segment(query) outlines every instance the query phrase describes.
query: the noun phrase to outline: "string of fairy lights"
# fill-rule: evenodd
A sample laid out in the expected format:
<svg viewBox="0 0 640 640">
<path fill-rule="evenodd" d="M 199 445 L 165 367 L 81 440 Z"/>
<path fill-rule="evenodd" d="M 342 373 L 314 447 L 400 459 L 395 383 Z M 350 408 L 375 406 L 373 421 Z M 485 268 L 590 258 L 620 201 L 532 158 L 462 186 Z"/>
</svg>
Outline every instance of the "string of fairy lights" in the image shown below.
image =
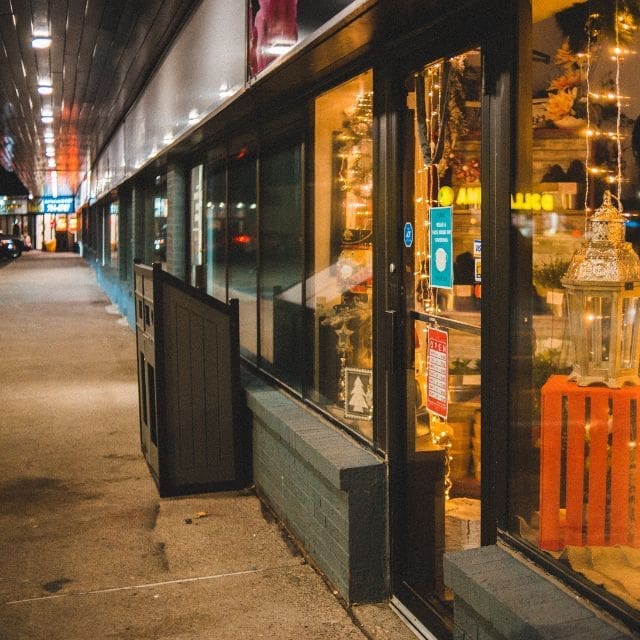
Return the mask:
<svg viewBox="0 0 640 640">
<path fill-rule="evenodd" d="M 633 56 L 636 52 L 622 45 L 622 37 L 631 35 L 636 28 L 633 18 L 625 8 L 621 9 L 619 0 L 615 0 L 614 19 L 614 44 L 610 52 L 610 59 L 615 62 L 614 91 L 591 91 L 592 62 L 594 55 L 594 37 L 598 31 L 596 26 L 602 17 L 599 13 L 590 13 L 586 27 L 587 40 L 585 57 L 586 61 L 585 79 L 586 89 L 586 118 L 587 122 L 586 133 L 585 160 L 586 179 L 585 184 L 585 210 L 587 217 L 593 208 L 590 202 L 591 194 L 589 177 L 603 179 L 611 186 L 615 185 L 618 205 L 621 209 L 624 161 L 623 163 L 622 107 L 630 98 L 622 94 L 621 85 L 621 62 L 627 56 Z M 616 108 L 615 131 L 597 130 L 592 127 L 591 111 L 592 101 L 600 103 L 614 103 Z M 592 141 L 598 138 L 603 138 L 615 143 L 615 155 L 616 163 L 615 172 L 611 172 L 610 168 L 592 164 Z"/>
</svg>

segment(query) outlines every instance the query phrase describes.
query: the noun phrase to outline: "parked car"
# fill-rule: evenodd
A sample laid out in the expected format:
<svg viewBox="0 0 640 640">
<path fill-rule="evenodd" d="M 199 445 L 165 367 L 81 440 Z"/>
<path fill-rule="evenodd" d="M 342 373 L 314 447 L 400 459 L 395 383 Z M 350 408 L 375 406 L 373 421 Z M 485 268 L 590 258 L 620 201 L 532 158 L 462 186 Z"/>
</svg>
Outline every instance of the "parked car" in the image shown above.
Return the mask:
<svg viewBox="0 0 640 640">
<path fill-rule="evenodd" d="M 13 237 L 0 232 L 0 259 L 14 259 L 20 256 L 22 252 L 21 248 Z"/>
</svg>

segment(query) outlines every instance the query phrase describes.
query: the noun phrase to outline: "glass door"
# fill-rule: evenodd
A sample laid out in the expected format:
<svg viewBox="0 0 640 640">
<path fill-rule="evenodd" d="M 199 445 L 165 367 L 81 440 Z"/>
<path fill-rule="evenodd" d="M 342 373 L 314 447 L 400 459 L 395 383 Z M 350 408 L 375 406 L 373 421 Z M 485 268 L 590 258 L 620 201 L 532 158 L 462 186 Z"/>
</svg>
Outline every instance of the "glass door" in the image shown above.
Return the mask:
<svg viewBox="0 0 640 640">
<path fill-rule="evenodd" d="M 452 631 L 451 597 L 443 583 L 442 553 L 480 546 L 481 356 L 481 216 L 480 135 L 481 51 L 474 49 L 452 58 L 430 63 L 408 78 L 404 183 L 403 240 L 403 265 L 406 312 L 405 365 L 407 380 L 406 438 L 394 477 L 401 487 L 396 491 L 393 578 L 395 598 L 438 637 L 445 637 Z"/>
</svg>

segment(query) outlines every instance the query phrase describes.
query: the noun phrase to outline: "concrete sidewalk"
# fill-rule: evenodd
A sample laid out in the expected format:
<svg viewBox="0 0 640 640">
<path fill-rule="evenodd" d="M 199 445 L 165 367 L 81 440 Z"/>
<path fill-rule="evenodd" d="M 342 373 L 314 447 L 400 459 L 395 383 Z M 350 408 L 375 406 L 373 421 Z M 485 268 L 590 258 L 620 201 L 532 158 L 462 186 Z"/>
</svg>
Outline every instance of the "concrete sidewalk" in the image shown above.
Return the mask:
<svg viewBox="0 0 640 640">
<path fill-rule="evenodd" d="M 134 334 L 97 285 L 93 272 L 78 255 L 29 252 L 12 263 L 0 263 L 0 554 L 0 640 L 159 639 L 303 639 L 416 638 L 385 604 L 344 608 L 251 490 L 161 500 L 140 452 Z"/>
</svg>

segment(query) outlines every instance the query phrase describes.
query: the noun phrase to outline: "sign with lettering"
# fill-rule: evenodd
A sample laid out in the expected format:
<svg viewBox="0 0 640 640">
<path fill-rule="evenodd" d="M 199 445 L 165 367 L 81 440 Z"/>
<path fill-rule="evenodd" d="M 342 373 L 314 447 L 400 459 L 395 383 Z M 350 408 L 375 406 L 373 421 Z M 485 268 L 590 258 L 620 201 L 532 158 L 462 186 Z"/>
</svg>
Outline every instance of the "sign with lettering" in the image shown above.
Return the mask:
<svg viewBox="0 0 640 640">
<path fill-rule="evenodd" d="M 453 213 L 451 205 L 446 207 L 431 207 L 430 212 L 430 265 L 429 274 L 431 287 L 451 289 L 453 285 L 453 241 L 452 237 Z"/>
<path fill-rule="evenodd" d="M 427 353 L 428 361 L 427 402 L 427 409 L 434 414 L 446 419 L 448 412 L 448 333 L 444 330 L 428 327 L 428 349 Z"/>
<path fill-rule="evenodd" d="M 66 214 L 73 213 L 75 209 L 74 199 L 73 195 L 68 197 L 46 198 L 42 198 L 42 209 L 43 213 L 58 214 Z"/>
<path fill-rule="evenodd" d="M 481 187 L 465 186 L 459 187 L 456 192 L 451 186 L 444 186 L 439 189 L 438 196 L 439 205 L 446 206 L 455 205 L 479 208 L 481 204 Z M 540 211 L 553 211 L 555 207 L 554 195 L 550 192 L 518 192 L 510 195 L 511 210 Z M 573 194 L 574 183 L 558 183 L 558 193 L 569 195 Z M 573 208 L 567 204 L 566 208 Z M 571 201 L 566 197 L 567 203 Z"/>
<path fill-rule="evenodd" d="M 406 248 L 410 248 L 413 244 L 414 238 L 414 233 L 412 224 L 410 222 L 406 222 L 404 226 L 403 234 L 404 244 Z"/>
</svg>

